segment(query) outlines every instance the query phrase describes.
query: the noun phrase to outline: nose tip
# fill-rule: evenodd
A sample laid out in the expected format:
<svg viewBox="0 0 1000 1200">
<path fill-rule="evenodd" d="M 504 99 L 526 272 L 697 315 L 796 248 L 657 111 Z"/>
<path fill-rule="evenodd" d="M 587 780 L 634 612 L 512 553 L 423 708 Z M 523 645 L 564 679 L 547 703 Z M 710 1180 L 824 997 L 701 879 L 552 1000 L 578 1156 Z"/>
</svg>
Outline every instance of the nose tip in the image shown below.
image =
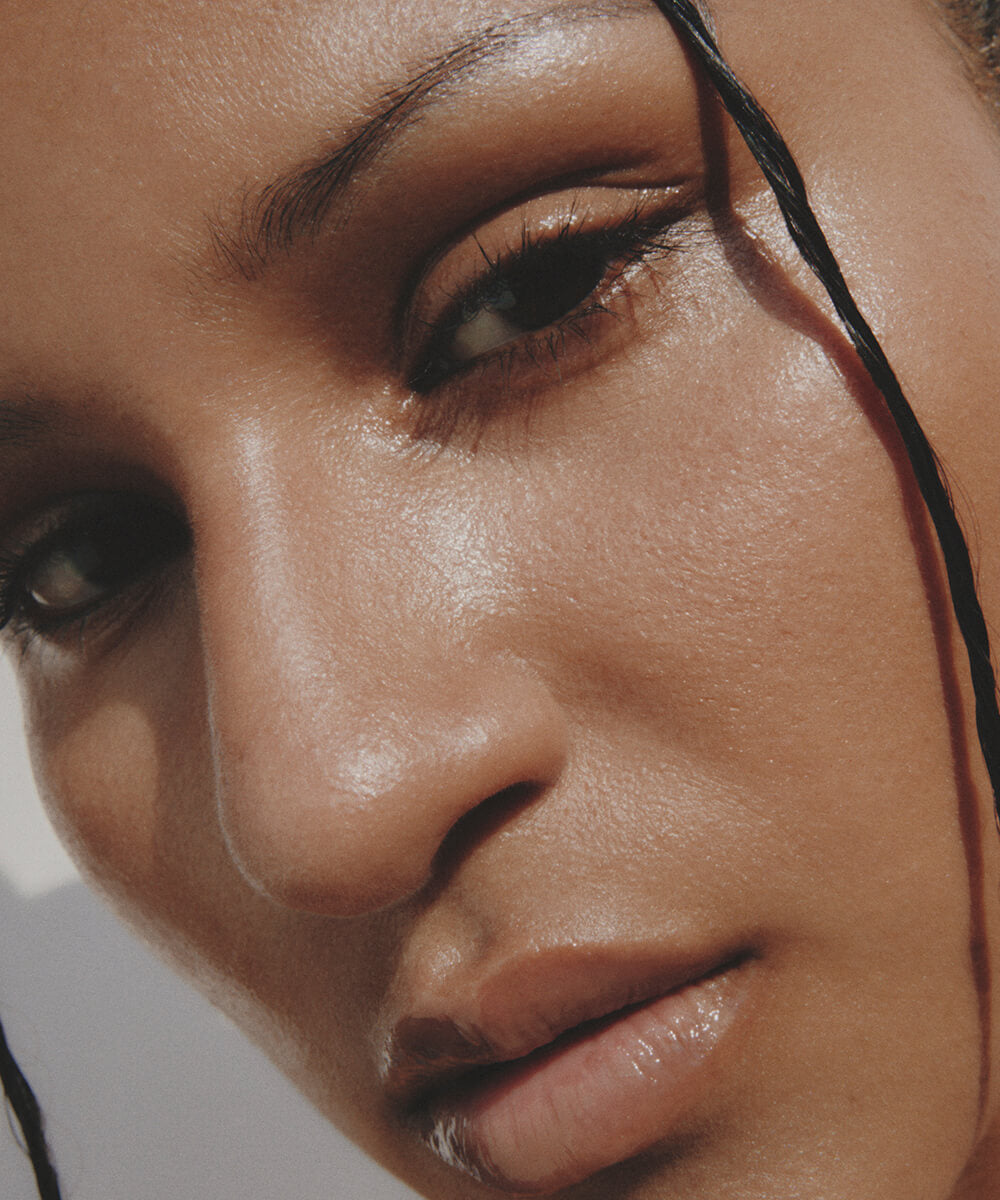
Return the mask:
<svg viewBox="0 0 1000 1200">
<path fill-rule="evenodd" d="M 312 712 L 304 723 L 286 708 L 249 736 L 216 730 L 220 818 L 233 859 L 251 885 L 282 906 L 299 911 L 346 917 L 379 910 L 416 894 L 433 877 L 440 849 L 458 820 L 514 787 L 537 793 L 549 787 L 561 773 L 566 753 L 566 727 L 561 710 L 544 684 L 512 661 L 490 671 L 469 669 L 460 686 L 432 677 L 368 704 L 334 705 L 321 721 Z"/>
</svg>

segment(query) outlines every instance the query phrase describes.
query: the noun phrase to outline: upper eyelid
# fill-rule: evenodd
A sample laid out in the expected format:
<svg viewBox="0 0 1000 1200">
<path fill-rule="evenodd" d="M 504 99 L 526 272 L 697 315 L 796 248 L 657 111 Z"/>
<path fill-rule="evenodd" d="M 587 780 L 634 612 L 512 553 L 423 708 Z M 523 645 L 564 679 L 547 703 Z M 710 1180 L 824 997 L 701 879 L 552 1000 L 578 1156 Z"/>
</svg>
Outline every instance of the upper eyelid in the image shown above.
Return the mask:
<svg viewBox="0 0 1000 1200">
<path fill-rule="evenodd" d="M 11 529 L 0 540 L 0 553 L 6 557 L 16 556 L 23 558 L 44 545 L 63 530 L 72 526 L 75 520 L 84 520 L 84 505 L 90 498 L 90 493 L 82 496 L 70 496 L 62 497 L 29 512 L 13 522 Z"/>
<path fill-rule="evenodd" d="M 31 547 L 42 544 L 50 538 L 99 511 L 101 505 L 107 505 L 117 498 L 134 497 L 135 501 L 164 509 L 170 508 L 158 500 L 124 489 L 104 489 L 95 487 L 79 489 L 50 498 L 7 521 L 7 530 L 0 535 L 0 551 L 23 554 L 30 551 Z"/>
<path fill-rule="evenodd" d="M 572 197 L 573 210 L 568 209 L 563 217 L 553 214 L 550 223 L 556 224 L 570 215 L 583 219 L 587 214 L 587 200 L 580 197 L 599 193 L 629 195 L 633 204 L 639 204 L 644 197 L 653 201 L 659 195 L 676 206 L 678 219 L 694 209 L 703 200 L 704 178 L 679 171 L 675 177 L 648 179 L 643 175 L 635 175 L 633 162 L 626 156 L 620 163 L 604 160 L 601 165 L 543 177 L 524 189 L 499 197 L 496 203 L 477 210 L 449 232 L 444 239 L 416 262 L 401 289 L 393 309 L 393 330 L 397 335 L 401 332 L 411 300 L 423 280 L 429 278 L 437 266 L 469 239 L 477 237 L 494 222 L 508 215 L 522 214 L 536 203 L 554 203 L 558 198 Z"/>
</svg>

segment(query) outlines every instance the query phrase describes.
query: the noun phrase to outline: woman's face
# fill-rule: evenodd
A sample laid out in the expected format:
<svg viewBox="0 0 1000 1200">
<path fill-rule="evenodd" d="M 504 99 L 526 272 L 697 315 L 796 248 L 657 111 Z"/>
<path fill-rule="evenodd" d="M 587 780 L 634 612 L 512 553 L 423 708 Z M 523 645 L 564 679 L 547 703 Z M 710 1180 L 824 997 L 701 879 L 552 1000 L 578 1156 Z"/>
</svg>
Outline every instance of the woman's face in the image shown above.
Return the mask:
<svg viewBox="0 0 1000 1200">
<path fill-rule="evenodd" d="M 329 1116 L 425 1195 L 451 1200 L 524 1191 L 578 1198 L 908 1200 L 983 1195 L 998 1152 L 991 986 L 998 929 L 996 836 L 941 570 L 897 445 L 821 291 L 796 256 L 761 176 L 659 13 L 639 0 L 408 0 L 404 2 L 3 2 L 0 242 L 0 536 L 12 654 L 21 672 L 39 781 L 56 823 L 99 889 L 254 1035 Z M 1000 616 L 998 142 L 954 44 L 917 0 L 716 0 L 719 41 L 794 148 L 843 269 L 954 478 L 980 554 L 986 616 Z"/>
</svg>

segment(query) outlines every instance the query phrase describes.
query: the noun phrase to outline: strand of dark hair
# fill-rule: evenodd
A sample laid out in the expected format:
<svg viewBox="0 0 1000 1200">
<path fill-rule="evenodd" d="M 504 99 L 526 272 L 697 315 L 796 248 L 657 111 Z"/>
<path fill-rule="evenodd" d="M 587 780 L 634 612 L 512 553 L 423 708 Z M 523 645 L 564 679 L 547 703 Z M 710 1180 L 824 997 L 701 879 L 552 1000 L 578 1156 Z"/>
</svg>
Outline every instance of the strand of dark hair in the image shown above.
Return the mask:
<svg viewBox="0 0 1000 1200">
<path fill-rule="evenodd" d="M 936 0 L 937 5 L 963 45 L 973 82 L 985 100 L 992 104 L 995 110 L 1000 109 L 1000 0 Z"/>
<path fill-rule="evenodd" d="M 35 1095 L 19 1066 L 10 1049 L 2 1023 L 0 1023 L 0 1078 L 9 1107 L 13 1112 L 20 1127 L 24 1146 L 34 1171 L 38 1193 L 41 1200 L 61 1200 L 61 1194 L 57 1175 L 45 1137 L 43 1117 Z"/>
<path fill-rule="evenodd" d="M 768 114 L 731 70 L 697 7 L 689 0 L 655 0 L 707 74 L 771 187 L 796 248 L 823 285 L 868 374 L 883 397 L 904 446 L 943 555 L 953 609 L 966 650 L 973 684 L 978 738 L 992 786 L 995 811 L 1000 822 L 1000 716 L 987 627 L 977 593 L 975 574 L 941 463 L 930 444 L 880 344 L 853 297 L 808 200 L 806 187 L 792 154 Z"/>
</svg>

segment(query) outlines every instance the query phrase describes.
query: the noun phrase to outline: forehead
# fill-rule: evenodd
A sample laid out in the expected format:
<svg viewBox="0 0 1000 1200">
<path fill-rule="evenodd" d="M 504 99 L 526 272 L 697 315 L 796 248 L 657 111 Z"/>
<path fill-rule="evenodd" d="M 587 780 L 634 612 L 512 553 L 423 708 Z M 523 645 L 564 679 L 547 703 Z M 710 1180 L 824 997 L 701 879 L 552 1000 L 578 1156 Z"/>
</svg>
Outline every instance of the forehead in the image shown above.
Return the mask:
<svg viewBox="0 0 1000 1200">
<path fill-rule="evenodd" d="M 34 4 L 10 0 L 3 5 L 4 51 L 0 65 L 0 91 L 5 115 L 0 142 L 7 169 L 0 184 L 0 204 L 7 229 L 14 220 L 17 245 L 35 258 L 73 221 L 83 221 L 72 233 L 77 246 L 107 243 L 109 234 L 121 245 L 154 214 L 166 235 L 186 202 L 196 198 L 200 208 L 220 185 L 245 178 L 295 147 L 300 133 L 312 140 L 365 106 L 378 82 L 400 57 L 388 33 L 389 5 L 372 0 L 359 6 L 303 0 L 280 4 L 153 0 Z M 410 14 L 420 5 L 394 5 L 393 21 L 408 27 L 408 44 L 416 50 L 426 23 Z M 436 23 L 461 20 L 461 6 L 436 5 Z M 64 270 L 78 256 L 61 256 Z M 43 241 L 34 235 L 44 225 Z"/>
<path fill-rule="evenodd" d="M 652 0 L 367 0 L 358 3 L 300 0 L 277 4 L 232 0 L 96 0 L 88 4 L 7 0 L 3 4 L 4 52 L 0 60 L 0 85 L 5 117 L 2 129 L 5 213 L 16 213 L 19 184 L 38 202 L 43 178 L 50 188 L 85 195 L 92 184 L 129 183 L 131 200 L 144 185 L 167 179 L 179 191 L 227 171 L 245 173 L 286 151 L 301 130 L 311 143 L 369 110 L 373 99 L 449 47 L 519 20 L 531 25 L 537 41 L 568 42 L 567 31 L 574 22 L 582 31 L 589 17 L 633 18 L 639 13 L 659 22 Z M 802 103 L 809 103 L 808 78 L 801 53 L 808 46 L 812 62 L 827 61 L 831 83 L 834 51 L 838 70 L 850 65 L 852 9 L 863 15 L 867 43 L 881 26 L 887 42 L 907 0 L 889 0 L 873 12 L 858 0 L 831 5 L 818 0 L 714 0 L 722 39 L 732 58 L 751 60 L 770 82 L 791 82 Z M 593 56 L 600 48 L 580 35 L 575 53 Z"/>
<path fill-rule="evenodd" d="M 537 35 L 589 19 L 654 11 L 640 0 L 447 0 L 366 0 L 358 5 L 302 0 L 277 5 L 225 0 L 221 3 L 106 0 L 83 6 L 61 2 L 37 7 L 14 0 L 12 13 L 3 17 L 5 47 L 0 72 L 5 118 L 1 135 L 16 167 L 12 182 L 52 177 L 63 163 L 66 182 L 86 185 L 87 166 L 91 175 L 149 178 L 158 158 L 166 171 L 183 164 L 186 170 L 172 180 L 177 187 L 204 171 L 249 170 L 275 152 L 284 153 L 301 128 L 311 140 L 344 127 L 369 110 L 374 99 L 423 68 L 428 59 L 484 32 L 532 21 Z"/>
</svg>

